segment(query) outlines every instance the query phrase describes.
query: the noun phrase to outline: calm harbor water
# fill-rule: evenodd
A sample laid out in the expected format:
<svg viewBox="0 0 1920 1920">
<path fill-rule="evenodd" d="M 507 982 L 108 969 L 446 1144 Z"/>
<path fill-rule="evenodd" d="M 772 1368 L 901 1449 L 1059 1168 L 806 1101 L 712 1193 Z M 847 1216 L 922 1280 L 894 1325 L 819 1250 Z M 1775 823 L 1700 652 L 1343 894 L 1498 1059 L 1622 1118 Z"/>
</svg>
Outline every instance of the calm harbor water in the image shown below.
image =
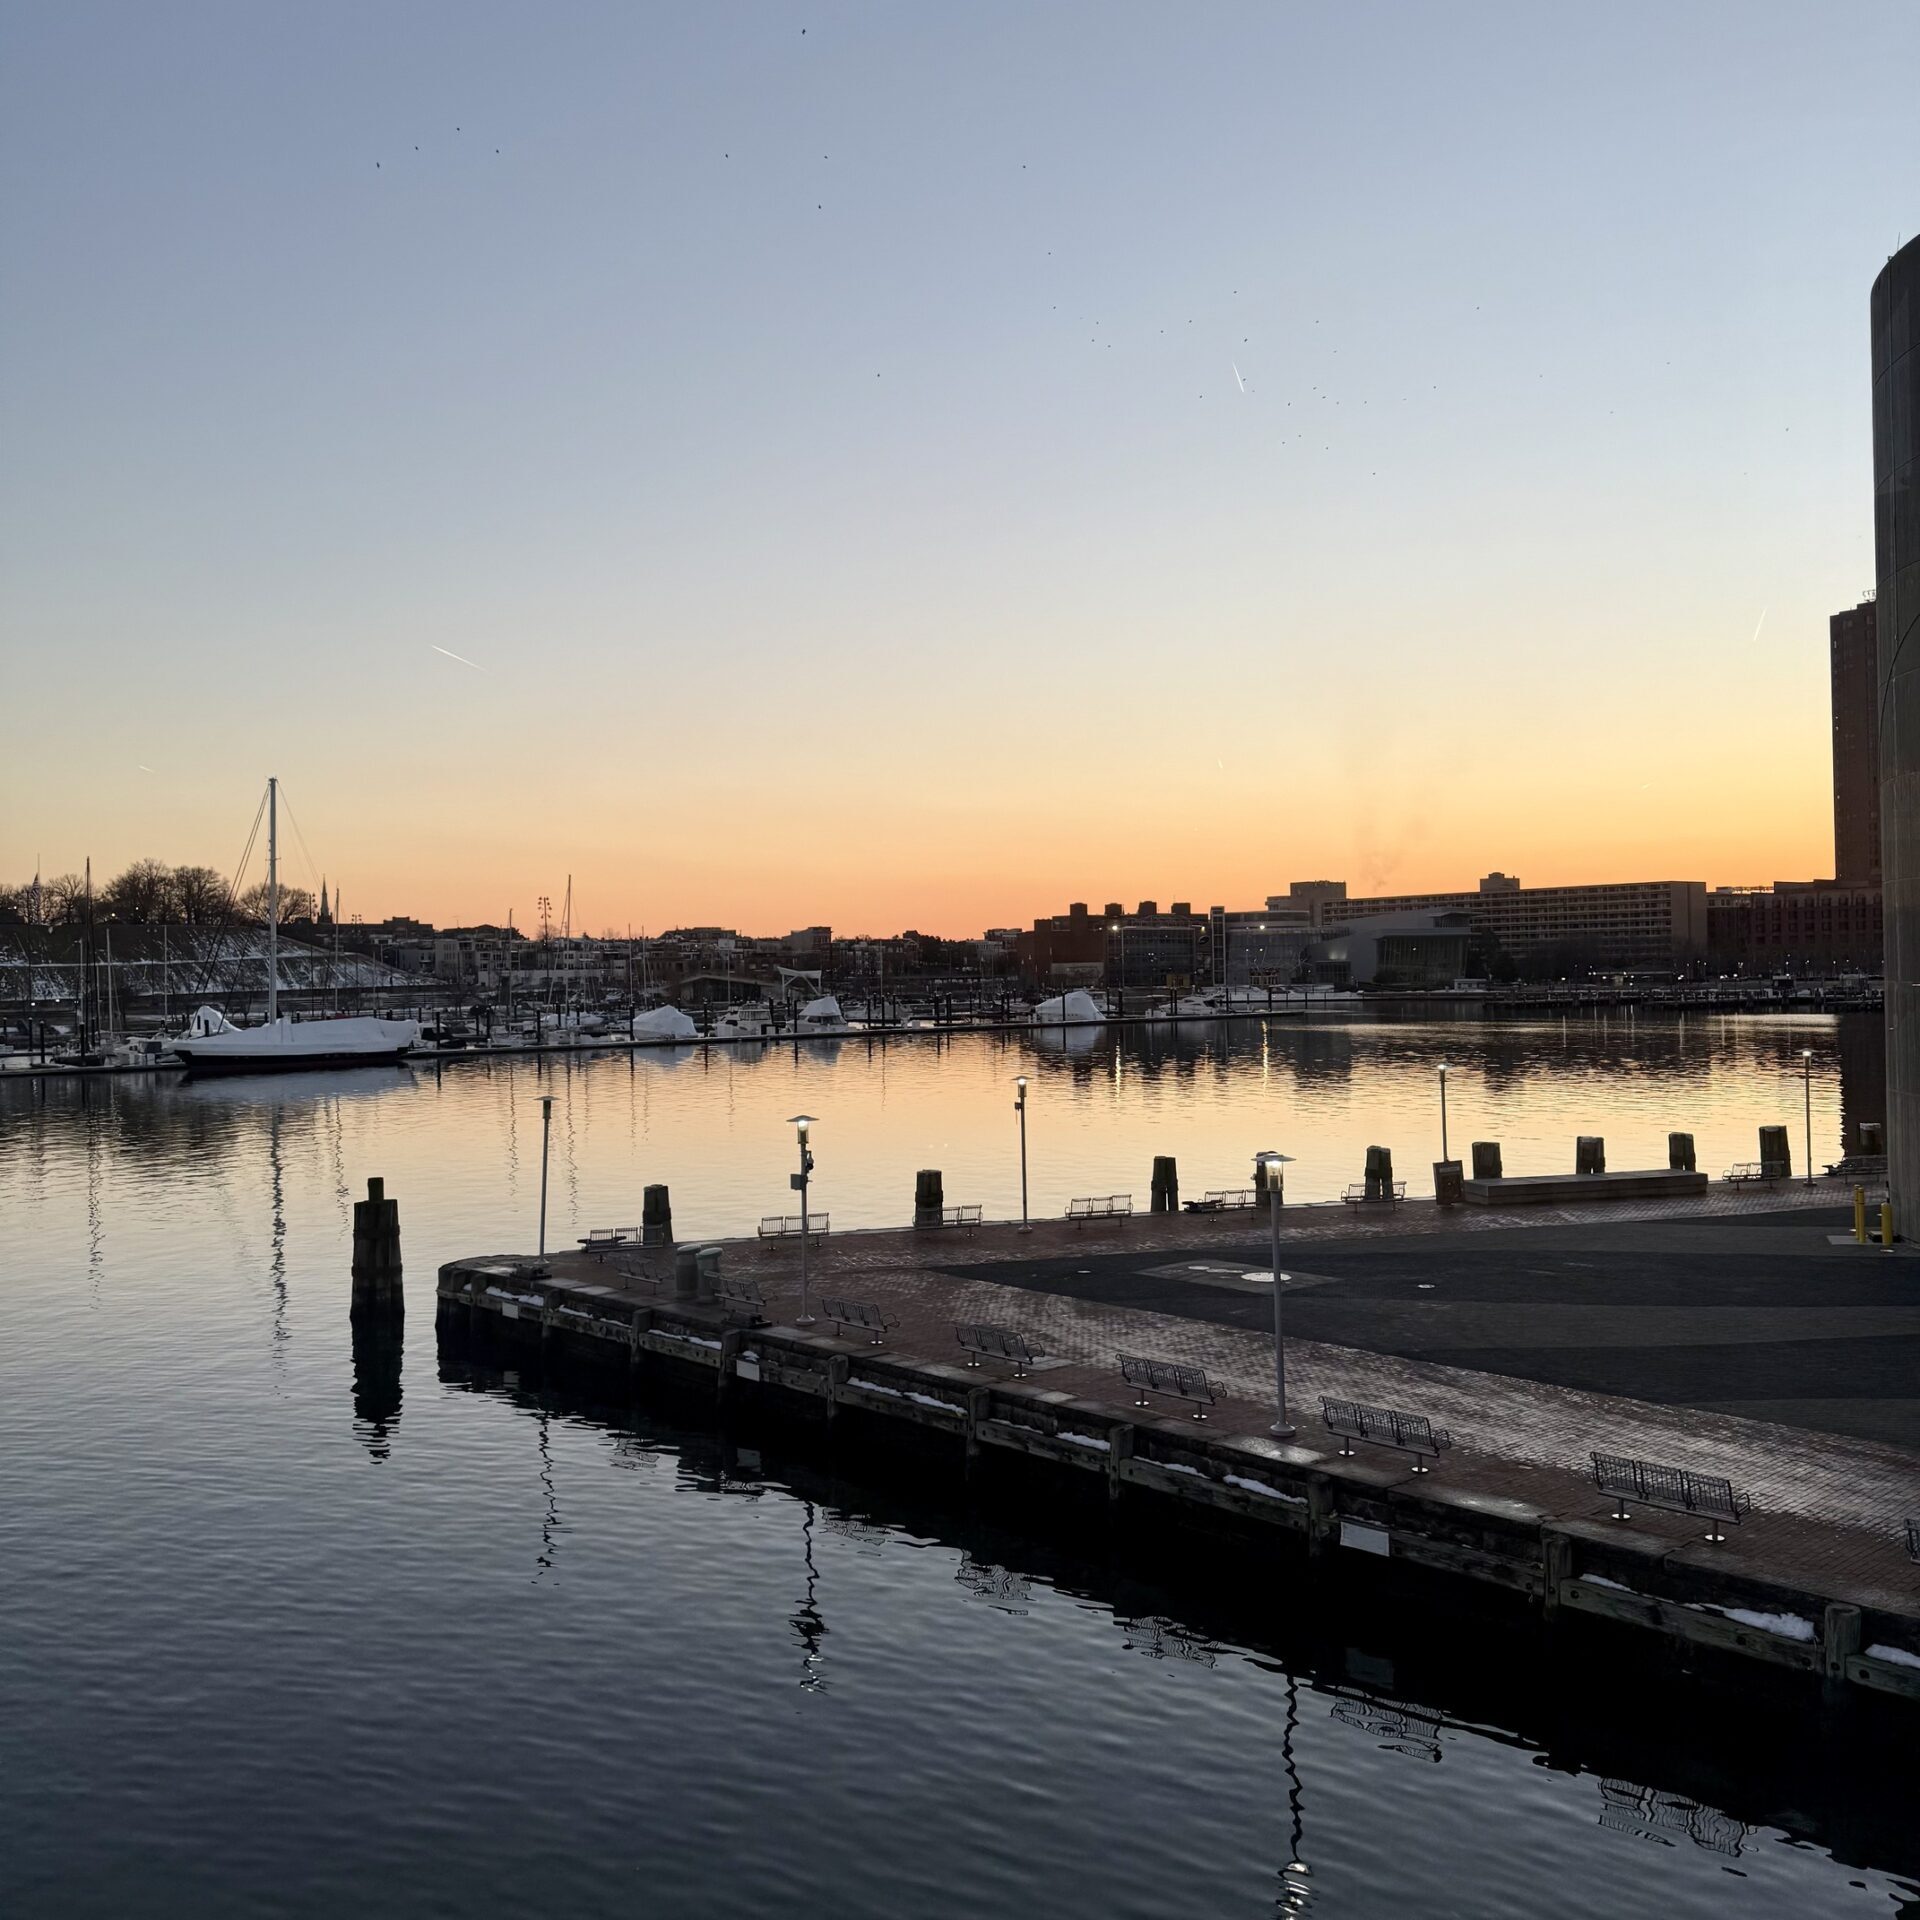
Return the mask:
<svg viewBox="0 0 1920 1920">
<path fill-rule="evenodd" d="M 793 1112 L 819 1115 L 820 1204 L 851 1225 L 900 1219 L 917 1165 L 943 1166 L 949 1195 L 1008 1211 L 1017 1196 L 1009 1078 L 1030 1072 L 1035 1210 L 1078 1192 L 1145 1186 L 1152 1153 L 1175 1151 L 1190 1189 L 1241 1179 L 1256 1147 L 1294 1151 L 1293 1192 L 1330 1195 L 1381 1139 L 1415 1179 L 1438 1150 L 1432 1067 L 1452 1061 L 1455 1140 L 1499 1136 L 1515 1171 L 1569 1161 L 1575 1131 L 1603 1131 L 1613 1165 L 1663 1163 L 1667 1127 L 1691 1126 L 1706 1163 L 1750 1156 L 1757 1124 L 1799 1119 L 1798 1049 L 1812 1046 L 1816 1152 L 1837 1153 L 1843 1118 L 1875 1117 L 1872 1040 L 1828 1020 L 1327 1028 L 1044 1053 L 991 1039 L 485 1065 L 268 1082 L 80 1081 L 0 1085 L 0 1810 L 7 1912 L 38 1914 L 1191 1914 L 1728 1915 L 1920 1912 L 1911 1788 L 1872 1746 L 1696 1697 L 1670 1674 L 1637 1696 L 1449 1623 L 1320 1604 L 1246 1564 L 1171 1575 L 1045 1513 L 991 1526 L 941 1473 L 902 1466 L 884 1485 L 835 1479 L 821 1454 L 608 1412 L 438 1352 L 431 1269 L 450 1254 L 531 1242 L 543 1092 L 553 1093 L 555 1235 L 636 1216 L 643 1181 L 668 1179 L 682 1231 L 735 1231 L 782 1203 Z M 398 1354 L 354 1353 L 346 1317 L 349 1203 L 374 1172 L 400 1197 L 413 1307 Z"/>
</svg>

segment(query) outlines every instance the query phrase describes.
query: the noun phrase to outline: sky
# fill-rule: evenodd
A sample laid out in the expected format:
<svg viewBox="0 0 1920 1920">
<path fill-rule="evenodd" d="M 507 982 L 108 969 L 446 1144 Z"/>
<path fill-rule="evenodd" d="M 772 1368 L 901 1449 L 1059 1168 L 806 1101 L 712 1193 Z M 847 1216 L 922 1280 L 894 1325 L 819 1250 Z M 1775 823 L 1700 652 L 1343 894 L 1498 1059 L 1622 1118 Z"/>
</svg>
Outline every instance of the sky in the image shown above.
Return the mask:
<svg viewBox="0 0 1920 1920">
<path fill-rule="evenodd" d="M 1920 162 L 1887 132 L 1911 121 L 1911 4 L 1634 6 L 890 5 L 5 4 L 0 21 L 0 879 L 156 858 L 234 868 L 269 773 L 280 776 L 313 859 L 358 915 L 528 922 L 572 882 L 576 930 L 704 924 L 969 934 L 1090 899 L 1254 906 L 1294 878 L 1343 877 L 1357 893 L 1467 886 L 1496 866 L 1533 884 L 1673 877 L 1742 885 L 1832 872 L 1826 620 L 1873 585 L 1867 289 L 1920 220 Z"/>
</svg>

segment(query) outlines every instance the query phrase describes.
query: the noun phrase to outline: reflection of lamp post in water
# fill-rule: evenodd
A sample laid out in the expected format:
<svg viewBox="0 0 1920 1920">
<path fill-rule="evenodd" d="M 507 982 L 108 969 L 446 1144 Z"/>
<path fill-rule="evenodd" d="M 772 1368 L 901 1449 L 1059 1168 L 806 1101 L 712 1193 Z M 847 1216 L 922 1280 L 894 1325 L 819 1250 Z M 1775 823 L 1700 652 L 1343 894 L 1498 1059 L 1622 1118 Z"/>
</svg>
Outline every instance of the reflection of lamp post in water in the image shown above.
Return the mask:
<svg viewBox="0 0 1920 1920">
<path fill-rule="evenodd" d="M 547 1211 L 548 1167 L 552 1095 L 541 1096 L 543 1122 L 538 1252 L 538 1257 L 544 1261 Z"/>
<path fill-rule="evenodd" d="M 792 1119 L 798 1138 L 800 1171 L 790 1176 L 790 1186 L 800 1194 L 801 1222 L 801 1292 L 800 1313 L 794 1324 L 804 1327 L 816 1324 L 809 1307 L 809 1178 L 815 1162 L 809 1146 L 809 1130 L 814 1118 L 803 1114 Z"/>
<path fill-rule="evenodd" d="M 1278 1906 L 1284 1917 L 1305 1912 L 1310 1896 L 1310 1871 L 1301 1857 L 1304 1826 L 1303 1789 L 1294 1752 L 1294 1738 L 1297 1727 L 1297 1679 L 1289 1663 L 1287 1678 L 1287 1709 L 1282 1738 L 1282 1758 L 1288 1780 L 1288 1797 L 1291 1819 L 1290 1858 L 1280 1875 L 1282 1890 Z"/>
<path fill-rule="evenodd" d="M 1811 1124 L 1811 1063 L 1813 1055 L 1811 1050 L 1802 1050 L 1805 1122 L 1806 1168 L 1806 1182 L 1811 1185 L 1814 1180 L 1814 1167 Z"/>
<path fill-rule="evenodd" d="M 1015 1109 L 1018 1117 L 1021 1179 L 1021 1232 L 1029 1232 L 1027 1148 L 1025 1114 L 1028 1079 L 1024 1074 L 1015 1077 L 1016 1093 Z"/>
<path fill-rule="evenodd" d="M 1281 1244 L 1282 1168 L 1292 1157 L 1266 1150 L 1256 1156 L 1256 1165 L 1262 1170 L 1269 1198 L 1275 1363 L 1276 1414 L 1268 1432 L 1275 1438 L 1292 1439 L 1296 1431 L 1288 1416 L 1282 1312 L 1282 1296 L 1286 1277 L 1281 1270 Z"/>
<path fill-rule="evenodd" d="M 806 1571 L 805 1599 L 792 1622 L 803 1650 L 801 1689 L 808 1691 L 823 1691 L 825 1682 L 822 1666 L 821 1642 L 827 1630 L 816 1600 L 817 1572 L 813 1552 L 814 1505 L 810 1500 L 803 1503 L 803 1555 Z"/>
</svg>

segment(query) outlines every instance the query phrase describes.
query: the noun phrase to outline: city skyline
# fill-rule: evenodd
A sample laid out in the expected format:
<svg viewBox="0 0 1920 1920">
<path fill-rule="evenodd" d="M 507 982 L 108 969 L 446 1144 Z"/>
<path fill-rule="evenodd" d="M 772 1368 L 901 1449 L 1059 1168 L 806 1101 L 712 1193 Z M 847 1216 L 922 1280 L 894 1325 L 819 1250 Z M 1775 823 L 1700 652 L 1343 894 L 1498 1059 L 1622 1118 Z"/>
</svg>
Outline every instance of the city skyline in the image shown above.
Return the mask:
<svg viewBox="0 0 1920 1920">
<path fill-rule="evenodd" d="M 1109 897 L 1254 904 L 1294 874 L 1336 873 L 1369 895 L 1468 887 L 1496 866 L 1538 885 L 1673 877 L 1745 885 L 1833 870 L 1827 623 L 1874 579 L 1864 287 L 1910 218 L 1870 139 L 1900 102 L 1895 9 L 1863 11 L 1845 39 L 1800 12 L 1539 29 L 1516 10 L 1325 17 L 1233 10 L 1177 26 L 1147 8 L 902 18 L 855 7 L 707 19 L 582 8 L 560 29 L 490 9 L 267 20 L 85 8 L 15 22 L 1 143 L 20 189 L 10 196 L 3 617 L 20 726 L 0 771 L 0 875 L 160 858 L 231 870 L 267 772 L 278 772 L 351 912 L 523 923 L 573 875 L 580 924 L 905 927 L 958 935 Z M 1570 120 L 1554 78 L 1574 64 L 1588 103 Z"/>
</svg>

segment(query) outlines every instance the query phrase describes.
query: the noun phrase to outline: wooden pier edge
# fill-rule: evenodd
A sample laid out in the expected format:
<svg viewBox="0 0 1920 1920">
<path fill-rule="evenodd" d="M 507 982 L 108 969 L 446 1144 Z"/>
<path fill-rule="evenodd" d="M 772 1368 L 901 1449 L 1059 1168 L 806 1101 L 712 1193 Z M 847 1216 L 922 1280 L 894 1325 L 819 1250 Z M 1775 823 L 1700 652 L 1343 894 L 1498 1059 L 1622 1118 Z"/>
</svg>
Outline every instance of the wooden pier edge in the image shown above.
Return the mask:
<svg viewBox="0 0 1920 1920">
<path fill-rule="evenodd" d="M 536 1345 L 548 1361 L 631 1368 L 661 1364 L 686 1381 L 710 1380 L 716 1401 L 813 1410 L 828 1420 L 847 1409 L 951 1437 L 966 1460 L 992 1453 L 1104 1486 L 1111 1501 L 1137 1493 L 1168 1499 L 1271 1536 L 1296 1538 L 1314 1561 L 1340 1550 L 1355 1568 L 1373 1557 L 1499 1589 L 1535 1605 L 1549 1624 L 1573 1614 L 1659 1635 L 1674 1643 L 1749 1659 L 1845 1688 L 1920 1702 L 1920 1600 L 1908 1611 L 1855 1603 L 1847 1597 L 1674 1559 L 1674 1542 L 1625 1532 L 1605 1521 L 1457 1491 L 1427 1475 L 1415 1481 L 1397 1466 L 1327 1458 L 1304 1466 L 1176 1417 L 1159 1418 L 962 1367 L 863 1350 L 791 1327 L 729 1327 L 714 1306 L 604 1301 L 551 1282 L 522 1256 L 476 1256 L 439 1268 L 437 1311 L 442 1330 Z M 1799 1633 L 1755 1624 L 1765 1616 L 1801 1623 Z M 1885 1647 L 1910 1655 L 1916 1665 L 1861 1650 Z"/>
</svg>

